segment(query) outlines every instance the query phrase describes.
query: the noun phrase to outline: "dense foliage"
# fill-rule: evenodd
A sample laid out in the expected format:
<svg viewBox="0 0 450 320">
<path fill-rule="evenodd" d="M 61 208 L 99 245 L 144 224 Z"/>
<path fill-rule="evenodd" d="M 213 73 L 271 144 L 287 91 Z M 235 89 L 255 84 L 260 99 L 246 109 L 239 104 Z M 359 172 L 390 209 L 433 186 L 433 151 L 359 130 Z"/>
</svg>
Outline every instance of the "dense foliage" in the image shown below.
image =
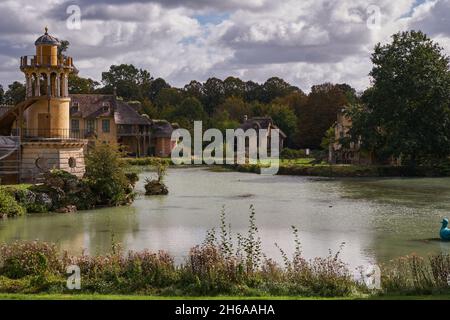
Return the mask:
<svg viewBox="0 0 450 320">
<path fill-rule="evenodd" d="M 25 213 L 25 209 L 20 206 L 17 202 L 15 198 L 2 188 L 0 190 L 0 217 L 4 216 L 9 217 L 21 215 Z"/>
<path fill-rule="evenodd" d="M 294 236 L 296 249 L 292 258 L 288 257 L 280 248 L 283 260 L 281 265 L 265 257 L 262 251 L 261 242 L 255 222 L 255 212 L 251 209 L 247 235 L 233 235 L 222 211 L 219 229 L 209 231 L 204 243 L 193 248 L 189 252 L 184 263 L 175 264 L 173 257 L 162 251 L 155 253 L 146 251 L 124 253 L 117 244 L 113 244 L 111 253 L 103 256 L 79 256 L 59 255 L 54 245 L 36 242 L 20 242 L 0 246 L 0 292 L 18 292 L 27 293 L 50 292 L 70 292 L 66 287 L 66 266 L 79 265 L 81 272 L 81 292 L 98 293 L 129 293 L 175 295 L 218 295 L 222 294 L 243 295 L 293 295 L 316 296 L 345 296 L 366 290 L 352 278 L 349 270 L 339 257 L 339 252 L 326 257 L 307 260 L 303 257 L 297 232 L 294 227 Z"/>
<path fill-rule="evenodd" d="M 116 146 L 112 144 L 105 144 L 97 143 L 95 148 L 88 153 L 86 157 L 86 172 L 84 178 L 92 193 L 96 197 L 95 202 L 96 205 L 114 206 L 129 203 L 133 196 L 132 187 L 126 175 L 125 170 L 126 163 L 121 160 L 121 154 Z"/>
<path fill-rule="evenodd" d="M 391 157 L 402 157 L 403 162 L 413 165 L 425 161 L 444 158 L 450 154 L 450 84 L 449 57 L 443 53 L 443 49 L 421 32 L 412 31 L 395 34 L 391 43 L 384 45 L 378 44 L 372 56 L 373 68 L 370 74 L 373 80 L 373 86 L 366 91 L 363 96 L 364 104 L 355 106 L 350 112 L 353 122 L 352 134 L 354 141 L 362 141 L 363 147 L 372 152 L 381 160 Z"/>
</svg>

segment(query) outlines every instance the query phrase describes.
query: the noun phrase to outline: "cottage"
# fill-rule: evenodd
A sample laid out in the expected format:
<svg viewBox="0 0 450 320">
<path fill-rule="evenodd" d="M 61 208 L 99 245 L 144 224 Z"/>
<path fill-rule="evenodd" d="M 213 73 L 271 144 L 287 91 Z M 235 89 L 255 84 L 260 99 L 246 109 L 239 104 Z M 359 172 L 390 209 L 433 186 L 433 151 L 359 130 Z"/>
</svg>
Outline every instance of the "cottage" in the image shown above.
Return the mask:
<svg viewBox="0 0 450 320">
<path fill-rule="evenodd" d="M 372 162 L 370 155 L 366 155 L 361 152 L 360 147 L 360 143 L 351 142 L 346 146 L 342 145 L 342 139 L 349 137 L 349 132 L 352 126 L 352 119 L 345 114 L 346 107 L 342 107 L 337 114 L 337 120 L 334 125 L 334 142 L 330 144 L 329 149 L 329 162 L 336 164 L 371 164 Z"/>
<path fill-rule="evenodd" d="M 145 156 L 149 154 L 151 130 L 152 123 L 150 119 L 139 114 L 135 109 L 119 99 L 114 95 L 88 94 L 72 94 L 70 96 L 72 101 L 70 111 L 70 128 L 72 136 L 78 136 L 89 139 L 91 145 L 96 141 L 108 144 L 113 143 L 119 144 L 127 154 L 135 156 Z"/>
<path fill-rule="evenodd" d="M 255 129 L 259 138 L 259 129 L 263 129 L 267 130 L 268 134 L 267 141 L 268 145 L 267 147 L 269 152 L 271 148 L 271 141 L 273 134 L 272 130 L 279 130 L 279 151 L 281 152 L 284 146 L 284 142 L 287 137 L 285 133 L 275 124 L 272 118 L 267 116 L 263 117 L 253 117 L 249 119 L 245 115 L 244 121 L 239 128 L 245 131 L 249 129 Z"/>
</svg>

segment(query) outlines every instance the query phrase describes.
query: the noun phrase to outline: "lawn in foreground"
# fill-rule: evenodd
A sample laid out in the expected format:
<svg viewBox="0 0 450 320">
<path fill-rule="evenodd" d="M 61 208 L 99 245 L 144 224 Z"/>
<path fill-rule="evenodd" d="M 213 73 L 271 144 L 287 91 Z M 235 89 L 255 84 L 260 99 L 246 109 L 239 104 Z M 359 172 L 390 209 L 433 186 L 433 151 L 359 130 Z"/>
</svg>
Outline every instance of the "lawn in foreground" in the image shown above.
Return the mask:
<svg viewBox="0 0 450 320">
<path fill-rule="evenodd" d="M 253 297 L 229 296 L 197 297 L 146 296 L 144 295 L 112 295 L 90 294 L 0 294 L 0 300 L 263 300 L 343 300 L 450 300 L 450 295 L 406 296 L 359 296 L 339 298 L 304 297 L 275 296 Z"/>
</svg>

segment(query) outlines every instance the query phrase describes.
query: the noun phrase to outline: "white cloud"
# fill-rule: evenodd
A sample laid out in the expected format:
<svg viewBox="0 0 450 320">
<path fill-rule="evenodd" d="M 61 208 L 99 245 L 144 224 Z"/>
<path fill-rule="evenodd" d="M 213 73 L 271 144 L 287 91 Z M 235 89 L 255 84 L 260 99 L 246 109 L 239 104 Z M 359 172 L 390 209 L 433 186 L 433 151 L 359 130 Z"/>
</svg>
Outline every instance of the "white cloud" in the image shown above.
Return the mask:
<svg viewBox="0 0 450 320">
<path fill-rule="evenodd" d="M 85 1 L 47 0 L 35 1 L 27 0 L 0 2 L 0 83 L 6 84 L 22 79 L 18 66 L 19 55 L 33 54 L 33 42 L 42 32 L 44 25 L 48 24 L 51 33 L 72 43 L 69 52 L 73 56 L 82 76 L 88 76 L 101 81 L 101 72 L 107 70 L 111 64 L 128 63 L 150 70 L 153 76 L 166 78 L 172 85 L 181 86 L 193 79 L 202 81 L 212 76 L 223 77 L 232 75 L 261 82 L 272 76 L 280 76 L 308 92 L 311 85 L 326 82 L 346 82 L 360 90 L 369 85 L 370 54 L 375 43 L 388 41 L 393 33 L 411 28 L 420 29 L 427 32 L 449 50 L 450 38 L 450 23 L 446 13 L 450 10 L 450 0 L 426 1 L 419 5 L 413 0 L 381 0 L 373 1 L 381 10 L 380 30 L 370 30 L 366 24 L 368 3 L 364 0 L 288 0 L 279 2 L 264 0 L 239 1 L 193 0 L 184 1 L 140 0 L 129 1 L 119 0 Z M 82 13 L 82 30 L 67 30 L 65 22 L 67 4 L 79 3 Z M 199 15 L 223 15 L 219 24 L 203 24 L 195 18 Z"/>
</svg>

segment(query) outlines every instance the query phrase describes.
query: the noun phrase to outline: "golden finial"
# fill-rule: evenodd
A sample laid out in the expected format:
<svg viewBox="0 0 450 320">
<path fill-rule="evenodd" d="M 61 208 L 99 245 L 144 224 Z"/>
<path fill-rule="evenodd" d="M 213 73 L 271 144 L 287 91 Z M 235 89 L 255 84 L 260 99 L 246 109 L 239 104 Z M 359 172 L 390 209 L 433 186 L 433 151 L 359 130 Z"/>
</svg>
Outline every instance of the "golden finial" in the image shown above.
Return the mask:
<svg viewBox="0 0 450 320">
<path fill-rule="evenodd" d="M 48 34 L 48 26 L 45 26 L 45 34 Z"/>
</svg>

